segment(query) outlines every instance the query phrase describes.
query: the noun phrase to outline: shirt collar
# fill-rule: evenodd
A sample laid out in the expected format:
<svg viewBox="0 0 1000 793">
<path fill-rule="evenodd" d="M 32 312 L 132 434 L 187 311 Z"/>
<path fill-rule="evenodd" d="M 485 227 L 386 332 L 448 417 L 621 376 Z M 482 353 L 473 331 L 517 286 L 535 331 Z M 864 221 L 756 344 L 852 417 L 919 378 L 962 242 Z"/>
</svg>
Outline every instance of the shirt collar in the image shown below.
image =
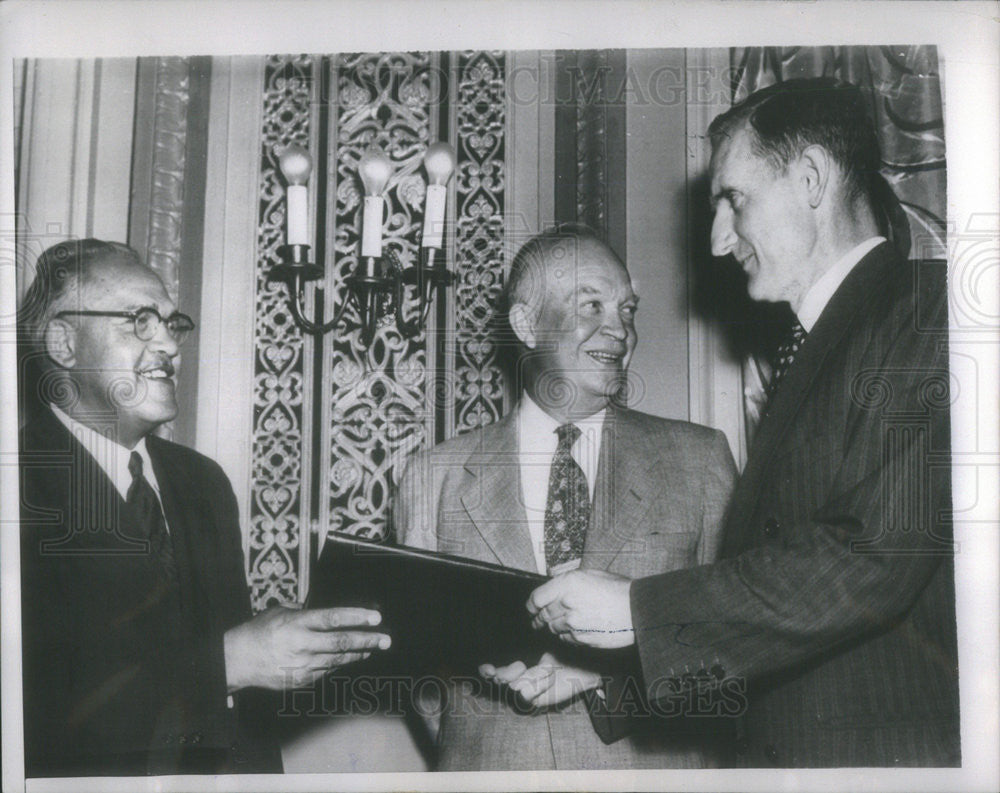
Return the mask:
<svg viewBox="0 0 1000 793">
<path fill-rule="evenodd" d="M 76 420 L 54 405 L 50 405 L 52 412 L 66 428 L 95 460 L 114 485 L 124 500 L 133 478 L 127 468 L 132 451 L 138 452 L 143 461 L 143 474 L 159 495 L 159 490 L 145 438 L 140 439 L 134 448 L 130 450 L 90 427 Z"/>
<path fill-rule="evenodd" d="M 868 239 L 851 249 L 832 265 L 807 291 L 797 314 L 798 320 L 806 331 L 810 332 L 830 300 L 846 277 L 861 260 L 866 255 L 881 243 L 886 241 L 886 237 L 876 236 Z"/>
<path fill-rule="evenodd" d="M 543 446 L 550 446 L 554 450 L 558 442 L 556 431 L 561 424 L 554 418 L 537 405 L 527 392 L 523 392 L 518 414 L 519 432 L 523 449 L 529 444 L 534 447 Z M 602 427 L 607 410 L 604 408 L 599 411 L 586 417 L 570 422 L 579 428 L 583 434 Z"/>
</svg>

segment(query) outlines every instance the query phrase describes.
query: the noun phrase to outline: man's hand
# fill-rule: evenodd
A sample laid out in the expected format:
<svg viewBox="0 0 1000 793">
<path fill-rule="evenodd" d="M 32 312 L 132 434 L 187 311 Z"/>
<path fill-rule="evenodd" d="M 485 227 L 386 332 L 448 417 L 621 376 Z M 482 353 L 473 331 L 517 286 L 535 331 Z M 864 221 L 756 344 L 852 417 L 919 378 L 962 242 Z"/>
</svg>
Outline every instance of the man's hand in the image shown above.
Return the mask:
<svg viewBox="0 0 1000 793">
<path fill-rule="evenodd" d="M 603 649 L 612 649 L 630 646 L 635 642 L 630 606 L 630 579 L 599 570 L 575 570 L 553 578 L 532 592 L 527 607 L 533 618 L 533 627 L 547 626 L 549 630 L 567 642 Z"/>
<path fill-rule="evenodd" d="M 592 671 L 564 665 L 549 653 L 544 653 L 536 666 L 528 668 L 521 660 L 500 668 L 487 664 L 479 666 L 479 673 L 489 681 L 507 685 L 526 702 L 536 708 L 553 707 L 569 700 L 587 690 L 599 687 L 602 681 L 600 675 Z"/>
<path fill-rule="evenodd" d="M 361 630 L 349 630 L 379 625 L 382 616 L 376 611 L 357 608 L 332 608 L 303 611 L 277 606 L 260 613 L 250 620 L 227 631 L 224 638 L 227 684 L 230 692 L 251 686 L 282 690 L 310 684 L 328 670 L 366 658 L 376 649 L 387 650 L 392 640 L 385 634 Z"/>
</svg>

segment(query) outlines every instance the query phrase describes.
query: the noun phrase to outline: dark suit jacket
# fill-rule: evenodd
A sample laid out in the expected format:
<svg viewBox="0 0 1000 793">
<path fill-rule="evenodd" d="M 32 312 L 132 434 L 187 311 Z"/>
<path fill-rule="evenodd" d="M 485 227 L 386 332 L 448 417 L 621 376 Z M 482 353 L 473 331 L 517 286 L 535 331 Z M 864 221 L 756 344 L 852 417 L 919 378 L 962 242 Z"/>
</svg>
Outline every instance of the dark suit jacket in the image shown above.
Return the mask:
<svg viewBox="0 0 1000 793">
<path fill-rule="evenodd" d="M 704 427 L 627 410 L 609 409 L 604 423 L 592 512 L 581 567 L 606 570 L 628 576 L 640 576 L 710 562 L 718 552 L 724 511 L 735 475 L 735 466 L 723 433 Z M 533 572 L 537 569 L 521 492 L 516 410 L 497 423 L 450 440 L 414 457 L 403 476 L 396 504 L 396 530 L 401 542 Z M 471 692 L 452 686 L 440 730 L 441 770 L 466 770 L 703 767 L 714 763 L 710 740 L 665 734 L 656 728 L 611 745 L 602 744 L 591 724 L 588 703 L 580 700 L 550 712 L 528 712 L 488 691 Z"/>
<path fill-rule="evenodd" d="M 236 501 L 227 478 L 216 463 L 189 449 L 151 436 L 147 440 L 178 565 L 179 587 L 168 587 L 149 556 L 136 544 L 118 518 L 124 502 L 99 465 L 47 409 L 21 432 L 21 578 L 26 773 L 30 776 L 111 774 L 260 772 L 281 770 L 279 748 L 268 736 L 266 704 L 255 701 L 257 691 L 238 697 L 235 709 L 228 708 L 223 647 L 223 632 L 252 616 L 243 568 Z"/>
<path fill-rule="evenodd" d="M 944 268 L 938 264 L 904 262 L 884 243 L 867 255 L 842 283 L 801 348 L 760 427 L 733 498 L 724 537 L 721 563 L 635 581 L 631 591 L 632 611 L 648 696 L 655 700 L 684 669 L 710 672 L 746 688 L 745 735 L 736 763 L 754 766 L 860 766 L 957 765 L 960 759 L 954 578 L 951 539 L 950 459 L 946 289 Z"/>
</svg>

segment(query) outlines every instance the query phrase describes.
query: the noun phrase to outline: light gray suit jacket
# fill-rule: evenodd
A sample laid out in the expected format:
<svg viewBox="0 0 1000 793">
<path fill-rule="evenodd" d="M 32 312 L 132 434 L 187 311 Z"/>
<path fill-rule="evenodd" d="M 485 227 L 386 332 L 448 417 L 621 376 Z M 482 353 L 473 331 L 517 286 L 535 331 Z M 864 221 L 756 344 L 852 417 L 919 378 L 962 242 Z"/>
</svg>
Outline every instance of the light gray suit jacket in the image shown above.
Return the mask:
<svg viewBox="0 0 1000 793">
<path fill-rule="evenodd" d="M 723 433 L 696 425 L 613 408 L 606 413 L 590 524 L 581 567 L 603 569 L 633 578 L 713 561 L 719 549 L 723 519 L 736 470 Z M 516 410 L 497 423 L 453 439 L 416 455 L 404 474 L 396 501 L 394 527 L 400 542 L 524 570 L 536 569 L 521 491 L 516 418 Z M 715 764 L 713 752 L 704 738 L 684 738 L 656 729 L 606 746 L 593 730 L 585 701 L 580 698 L 554 711 L 529 711 L 487 687 L 468 682 L 451 686 L 439 730 L 440 770 L 562 769 L 696 767 Z"/>
</svg>

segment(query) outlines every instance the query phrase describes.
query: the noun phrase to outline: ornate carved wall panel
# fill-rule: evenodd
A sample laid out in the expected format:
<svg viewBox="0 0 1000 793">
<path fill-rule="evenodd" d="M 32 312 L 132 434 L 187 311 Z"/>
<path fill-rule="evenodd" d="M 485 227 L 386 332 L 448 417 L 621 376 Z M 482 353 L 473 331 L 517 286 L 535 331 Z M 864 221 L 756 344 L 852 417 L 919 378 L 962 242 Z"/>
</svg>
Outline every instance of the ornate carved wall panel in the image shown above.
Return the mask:
<svg viewBox="0 0 1000 793">
<path fill-rule="evenodd" d="M 405 267 L 418 258 L 425 184 L 420 174 L 423 154 L 432 139 L 432 116 L 437 113 L 438 89 L 429 53 L 383 53 L 379 54 L 342 54 L 329 59 L 331 95 L 328 200 L 334 205 L 328 237 L 327 273 L 329 293 L 359 266 L 362 195 L 357 163 L 368 146 L 379 145 L 393 161 L 394 174 L 384 195 L 388 207 L 383 225 L 383 246 L 393 251 Z M 322 452 L 325 462 L 320 529 L 342 531 L 368 537 L 383 536 L 392 483 L 408 453 L 426 441 L 427 411 L 425 333 L 405 340 L 392 323 L 383 323 L 368 351 L 361 344 L 359 331 L 331 334 L 325 339 L 323 360 L 324 440 Z"/>
<path fill-rule="evenodd" d="M 453 380 L 454 406 L 454 425 L 448 428 L 447 437 L 496 421 L 502 416 L 504 407 L 504 385 L 495 344 L 491 337 L 490 324 L 503 281 L 505 167 L 504 154 L 505 102 L 505 58 L 502 52 L 466 51 L 458 54 L 455 79 L 457 83 L 457 143 L 455 265 L 458 275 L 455 296 Z"/>
<path fill-rule="evenodd" d="M 271 56 L 266 60 L 260 154 L 260 199 L 258 233 L 252 491 L 249 571 L 256 608 L 273 600 L 300 600 L 307 587 L 307 565 L 313 532 L 340 531 L 368 537 L 384 537 L 392 489 L 412 451 L 501 417 L 505 404 L 505 385 L 490 332 L 494 305 L 503 284 L 504 202 L 505 56 L 500 52 L 407 53 Z M 343 299 L 343 280 L 358 267 L 363 189 L 358 176 L 358 159 L 372 143 L 383 147 L 395 169 L 384 195 L 388 208 L 383 223 L 383 245 L 406 264 L 417 260 L 422 227 L 425 179 L 421 160 L 428 144 L 439 139 L 449 139 L 456 147 L 457 167 L 448 207 L 446 259 L 459 278 L 448 296 L 437 300 L 426 331 L 405 340 L 390 321 L 381 325 L 369 350 L 363 347 L 357 327 L 325 335 L 320 342 L 303 338 L 285 307 L 285 290 L 267 283 L 267 273 L 284 238 L 285 200 L 275 154 L 292 141 L 314 153 L 315 169 L 309 184 L 316 218 L 314 257 L 326 266 L 325 288 L 307 296 L 307 309 L 330 317 Z"/>
<path fill-rule="evenodd" d="M 304 393 L 307 383 L 303 337 L 287 309 L 284 289 L 267 281 L 266 274 L 276 258 L 276 248 L 284 243 L 285 225 L 284 191 L 276 155 L 290 143 L 310 147 L 315 58 L 308 56 L 269 56 L 266 62 L 260 154 L 256 308 L 254 323 L 255 354 L 254 413 L 252 440 L 252 475 L 248 563 L 253 605 L 259 610 L 272 601 L 290 602 L 300 599 L 302 551 L 308 547 L 305 523 L 308 449 L 303 443 L 304 417 Z"/>
</svg>

